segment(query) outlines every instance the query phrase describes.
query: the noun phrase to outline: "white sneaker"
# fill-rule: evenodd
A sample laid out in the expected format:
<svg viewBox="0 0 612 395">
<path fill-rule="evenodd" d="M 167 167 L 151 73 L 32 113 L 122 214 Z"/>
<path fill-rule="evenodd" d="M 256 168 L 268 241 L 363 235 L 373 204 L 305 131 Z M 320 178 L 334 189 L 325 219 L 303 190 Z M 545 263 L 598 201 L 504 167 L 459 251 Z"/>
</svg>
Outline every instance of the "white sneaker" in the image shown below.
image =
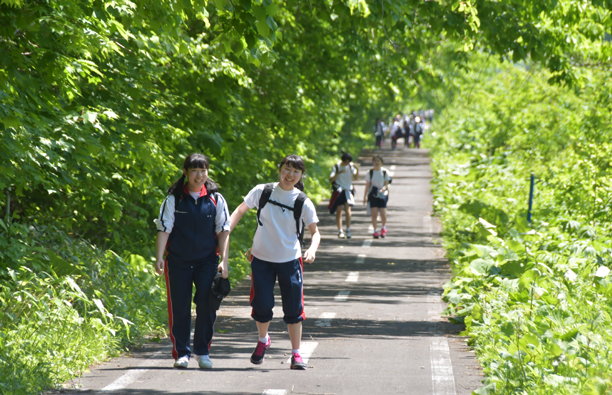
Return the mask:
<svg viewBox="0 0 612 395">
<path fill-rule="evenodd" d="M 179 368 L 183 369 L 188 368 L 189 361 L 189 357 L 187 356 L 182 356 L 175 361 L 174 366 L 175 368 Z"/>
<path fill-rule="evenodd" d="M 345 239 L 343 238 L 347 238 L 346 237 L 345 233 L 341 230 L 338 233 L 338 238 Z"/>
<path fill-rule="evenodd" d="M 197 356 L 199 367 L 202 369 L 212 369 L 213 365 L 208 355 Z"/>
</svg>

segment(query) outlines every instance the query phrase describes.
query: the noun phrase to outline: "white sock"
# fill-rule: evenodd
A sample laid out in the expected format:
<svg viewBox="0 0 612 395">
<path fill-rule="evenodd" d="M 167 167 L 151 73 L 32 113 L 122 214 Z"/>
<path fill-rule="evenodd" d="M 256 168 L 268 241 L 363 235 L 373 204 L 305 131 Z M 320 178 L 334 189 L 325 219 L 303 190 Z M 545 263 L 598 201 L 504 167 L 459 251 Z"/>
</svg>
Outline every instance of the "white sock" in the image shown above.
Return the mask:
<svg viewBox="0 0 612 395">
<path fill-rule="evenodd" d="M 299 349 L 294 349 L 292 350 L 293 354 L 299 354 Z"/>
<path fill-rule="evenodd" d="M 386 228 L 386 226 L 382 226 L 382 229 L 385 230 Z"/>
<path fill-rule="evenodd" d="M 350 227 L 347 227 L 347 231 L 350 231 Z"/>
<path fill-rule="evenodd" d="M 266 344 L 267 343 L 269 339 L 269 335 L 267 333 L 266 336 L 262 338 L 260 336 L 259 341 L 260 342 L 264 344 Z"/>
<path fill-rule="evenodd" d="M 375 228 L 374 231 L 375 233 L 379 231 Z"/>
</svg>

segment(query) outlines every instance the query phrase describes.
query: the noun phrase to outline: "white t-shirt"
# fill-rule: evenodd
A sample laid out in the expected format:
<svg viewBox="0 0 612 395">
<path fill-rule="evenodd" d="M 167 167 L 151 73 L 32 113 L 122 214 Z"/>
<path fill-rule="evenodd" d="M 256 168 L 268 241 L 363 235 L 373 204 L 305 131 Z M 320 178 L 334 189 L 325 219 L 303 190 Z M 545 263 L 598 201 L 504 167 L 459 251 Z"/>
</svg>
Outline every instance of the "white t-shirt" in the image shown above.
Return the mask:
<svg viewBox="0 0 612 395">
<path fill-rule="evenodd" d="M 365 178 L 366 182 L 371 182 L 370 189 L 371 190 L 373 186 L 379 189 L 383 187 L 386 181 L 390 181 L 389 170 L 383 167 L 378 171 L 373 169 L 372 173 L 372 177 L 370 180 L 370 170 L 367 171 Z"/>
<path fill-rule="evenodd" d="M 338 176 L 333 183 L 343 188 L 343 190 L 350 190 L 352 186 L 352 177 L 357 174 L 357 169 L 352 163 L 347 166 L 342 165 L 342 162 L 337 163 L 339 164 L 333 166 L 331 172 L 330 177 L 334 177 L 336 174 L 336 168 L 338 168 L 338 172 L 342 170 L 347 170 L 343 173 Z"/>
<path fill-rule="evenodd" d="M 390 137 L 393 137 L 401 128 L 400 123 L 397 121 L 396 121 L 392 123 L 389 130 Z"/>
<path fill-rule="evenodd" d="M 261 260 L 277 263 L 292 261 L 301 256 L 301 247 L 296 232 L 296 222 L 293 215 L 293 211 L 276 206 L 269 201 L 260 212 L 260 220 L 264 226 L 258 225 L 251 250 L 252 255 Z M 274 188 L 269 199 L 292 208 L 300 192 L 296 187 L 291 191 L 285 191 L 274 182 Z M 318 219 L 314 205 L 311 200 L 307 198 L 304 203 L 301 218 L 307 228 L 312 223 L 317 223 Z M 244 199 L 249 208 L 258 208 L 260 197 L 266 184 L 260 184 L 251 190 Z"/>
</svg>

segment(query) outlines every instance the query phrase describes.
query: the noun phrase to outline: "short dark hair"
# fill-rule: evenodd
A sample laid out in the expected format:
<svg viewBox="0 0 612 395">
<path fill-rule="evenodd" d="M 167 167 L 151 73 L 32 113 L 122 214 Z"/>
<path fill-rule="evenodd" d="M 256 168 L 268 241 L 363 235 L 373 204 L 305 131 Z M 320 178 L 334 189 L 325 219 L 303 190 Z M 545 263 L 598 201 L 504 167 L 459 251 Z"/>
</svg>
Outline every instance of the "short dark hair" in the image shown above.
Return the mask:
<svg viewBox="0 0 612 395">
<path fill-rule="evenodd" d="M 342 161 L 345 162 L 352 162 L 353 158 L 351 154 L 347 152 L 343 152 L 341 158 Z"/>
<path fill-rule="evenodd" d="M 384 165 L 384 161 L 381 155 L 374 155 L 372 158 L 372 160 L 377 159 L 379 159 L 382 165 L 383 163 Z"/>
<path fill-rule="evenodd" d="M 279 171 L 285 165 L 287 165 L 302 172 L 302 177 L 295 186 L 298 190 L 304 191 L 303 178 L 306 172 L 305 164 L 303 160 L 300 156 L 296 155 L 289 155 L 283 158 L 279 166 Z"/>
</svg>

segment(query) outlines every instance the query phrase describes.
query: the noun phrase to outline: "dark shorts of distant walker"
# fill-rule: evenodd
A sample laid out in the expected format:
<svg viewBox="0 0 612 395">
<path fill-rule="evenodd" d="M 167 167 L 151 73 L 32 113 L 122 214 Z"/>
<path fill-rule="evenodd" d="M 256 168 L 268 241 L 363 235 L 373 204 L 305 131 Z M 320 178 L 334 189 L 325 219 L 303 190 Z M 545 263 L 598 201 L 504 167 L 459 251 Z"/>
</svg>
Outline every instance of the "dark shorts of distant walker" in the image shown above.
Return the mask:
<svg viewBox="0 0 612 395">
<path fill-rule="evenodd" d="M 387 198 L 383 199 L 382 198 L 370 197 L 369 204 L 370 204 L 370 208 L 386 208 L 387 206 Z"/>
</svg>

